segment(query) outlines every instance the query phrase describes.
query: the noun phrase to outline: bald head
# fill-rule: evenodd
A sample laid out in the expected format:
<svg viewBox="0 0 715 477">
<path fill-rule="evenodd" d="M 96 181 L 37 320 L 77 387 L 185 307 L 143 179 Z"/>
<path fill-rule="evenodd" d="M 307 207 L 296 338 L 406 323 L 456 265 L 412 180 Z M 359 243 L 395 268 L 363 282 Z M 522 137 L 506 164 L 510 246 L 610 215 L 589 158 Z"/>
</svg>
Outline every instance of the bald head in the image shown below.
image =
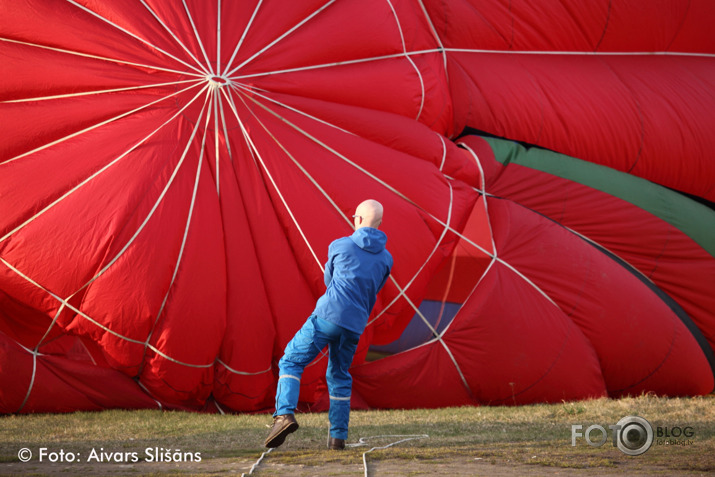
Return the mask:
<svg viewBox="0 0 715 477">
<path fill-rule="evenodd" d="M 355 213 L 355 228 L 358 229 L 364 227 L 380 228 L 379 227 L 382 221 L 383 213 L 383 206 L 377 201 L 372 199 L 368 199 L 359 204 Z"/>
</svg>

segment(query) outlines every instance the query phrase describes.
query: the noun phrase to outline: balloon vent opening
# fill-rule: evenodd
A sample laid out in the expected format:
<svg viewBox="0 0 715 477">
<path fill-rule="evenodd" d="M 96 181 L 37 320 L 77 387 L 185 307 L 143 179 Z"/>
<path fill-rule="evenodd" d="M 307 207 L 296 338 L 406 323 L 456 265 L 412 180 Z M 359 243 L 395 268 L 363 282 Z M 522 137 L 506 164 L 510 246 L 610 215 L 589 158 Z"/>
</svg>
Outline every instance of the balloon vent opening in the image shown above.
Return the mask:
<svg viewBox="0 0 715 477">
<path fill-rule="evenodd" d="M 220 76 L 210 75 L 212 76 L 207 76 L 208 81 L 210 82 L 212 87 L 222 87 L 228 85 L 231 81 L 227 78 Z"/>
</svg>

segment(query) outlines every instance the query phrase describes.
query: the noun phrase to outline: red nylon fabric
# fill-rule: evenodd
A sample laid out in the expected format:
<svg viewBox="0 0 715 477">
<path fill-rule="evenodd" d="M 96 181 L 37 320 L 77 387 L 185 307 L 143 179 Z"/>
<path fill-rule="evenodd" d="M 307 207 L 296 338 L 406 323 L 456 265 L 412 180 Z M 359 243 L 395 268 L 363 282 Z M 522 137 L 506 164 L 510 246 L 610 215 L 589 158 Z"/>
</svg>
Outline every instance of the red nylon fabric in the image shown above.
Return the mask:
<svg viewBox="0 0 715 477">
<path fill-rule="evenodd" d="M 449 3 L 427 2 L 427 8 L 447 54 L 452 96 L 463 100 L 455 102 L 455 131 L 467 126 L 498 136 L 531 143 L 636 175 L 666 186 L 713 201 L 715 197 L 715 169 L 709 157 L 715 141 L 710 131 L 715 121 L 714 68 L 715 41 L 710 33 L 710 21 L 715 15 L 713 4 L 704 0 L 686 3 L 667 0 L 651 4 L 613 4 L 607 1 L 597 1 L 576 7 L 558 0 L 535 4 L 471 1 Z"/>
<path fill-rule="evenodd" d="M 392 277 L 380 295 L 355 358 L 355 405 L 384 407 L 539 402 L 648 391 L 674 395 L 706 393 L 714 387 L 701 351 L 679 321 L 633 277 L 564 230 L 517 204 L 544 214 L 595 239 L 635 265 L 678 302 L 713 343 L 712 305 L 695 277 L 710 270 L 710 260 L 685 237 L 632 209 L 588 208 L 592 196 L 612 205 L 612 200 L 536 172 L 509 168 L 467 154 L 452 141 L 467 126 L 604 164 L 713 201 L 712 139 L 715 40 L 708 34 L 715 13 L 709 1 L 612 5 L 604 0 L 576 7 L 556 1 L 535 5 L 497 2 L 378 1 L 226 2 L 188 0 L 178 6 L 157 0 L 29 0 L 0 6 L 0 372 L 0 413 L 155 407 L 198 410 L 263 411 L 272 409 L 279 357 L 324 290 L 322 270 L 329 242 L 352 231 L 350 216 L 359 202 L 371 196 L 385 204 L 384 230 L 395 261 Z M 368 364 L 369 347 L 393 343 L 413 319 L 424 299 L 462 304 L 442 340 Z M 303 375 L 301 399 L 304 410 L 325 407 L 325 357 L 319 357 Z M 623 347 L 637 339 L 650 352 L 622 370 L 619 354 L 608 354 L 605 336 L 615 333 Z M 569 250 L 554 272 L 538 245 Z M 576 266 L 584 260 L 615 278 L 599 282 Z M 642 242 L 624 227 L 631 221 L 654 239 Z M 605 299 L 611 328 L 594 327 Z M 560 217 L 562 195 L 584 194 Z M 648 303 L 633 314 L 622 290 Z M 678 359 L 662 358 L 664 342 L 672 343 Z M 583 52 L 644 52 L 626 56 L 594 56 Z M 644 336 L 623 326 L 627 317 L 636 329 L 661 330 Z M 511 201 L 479 198 L 482 188 Z M 694 371 L 684 378 L 674 371 L 686 365 Z M 653 257 L 664 247 L 667 264 Z M 662 248 L 665 232 L 676 237 Z M 604 220 L 578 221 L 584 214 Z"/>
<path fill-rule="evenodd" d="M 484 140 L 474 137 L 466 137 L 459 141 L 476 151 L 483 163 L 492 161 L 493 174 L 486 187 L 495 195 L 506 198 L 546 216 L 594 241 L 627 262 L 655 284 L 678 304 L 697 325 L 709 342 L 711 347 L 715 347 L 715 316 L 712 312 L 715 307 L 715 298 L 711 292 L 711 284 L 715 278 L 715 260 L 687 235 L 649 212 L 610 195 L 568 180 L 512 163 L 505 167 L 493 160 L 493 153 Z"/>
</svg>

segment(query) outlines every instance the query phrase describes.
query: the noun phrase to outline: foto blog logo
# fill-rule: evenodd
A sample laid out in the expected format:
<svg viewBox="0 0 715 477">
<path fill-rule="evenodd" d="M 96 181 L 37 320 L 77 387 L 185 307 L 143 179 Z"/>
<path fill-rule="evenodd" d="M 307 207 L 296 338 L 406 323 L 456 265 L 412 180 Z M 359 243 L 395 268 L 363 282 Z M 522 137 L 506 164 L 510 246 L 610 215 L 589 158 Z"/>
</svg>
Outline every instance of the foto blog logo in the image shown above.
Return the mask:
<svg viewBox="0 0 715 477">
<path fill-rule="evenodd" d="M 617 424 L 608 426 L 612 433 L 612 438 L 613 446 L 616 447 L 625 454 L 632 456 L 640 455 L 646 452 L 651 446 L 653 442 L 654 434 L 652 425 L 644 418 L 637 416 L 628 416 L 619 420 Z M 589 426 L 583 432 L 583 425 L 576 424 L 571 426 L 571 445 L 576 447 L 576 440 L 581 437 L 584 438 L 589 445 L 595 447 L 601 447 L 608 439 L 608 433 L 605 427 L 598 424 L 593 424 Z"/>
</svg>

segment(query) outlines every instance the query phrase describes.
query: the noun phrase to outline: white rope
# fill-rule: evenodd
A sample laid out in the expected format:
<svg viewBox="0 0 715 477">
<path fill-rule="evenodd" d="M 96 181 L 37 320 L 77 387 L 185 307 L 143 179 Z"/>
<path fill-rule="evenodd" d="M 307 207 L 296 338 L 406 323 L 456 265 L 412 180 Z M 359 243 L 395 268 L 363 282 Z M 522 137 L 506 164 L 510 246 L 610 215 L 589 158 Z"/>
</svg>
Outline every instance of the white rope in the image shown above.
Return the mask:
<svg viewBox="0 0 715 477">
<path fill-rule="evenodd" d="M 263 2 L 263 0 L 259 0 L 256 5 L 251 17 L 248 22 L 236 47 L 223 72 L 221 72 L 222 76 L 228 76 L 228 70 L 231 66 L 252 24 L 257 14 L 257 13 Z M 219 68 L 217 71 L 221 71 Z"/>
<path fill-rule="evenodd" d="M 487 207 L 487 201 L 485 197 L 484 199 L 485 213 L 487 218 L 487 222 L 489 227 L 493 250 L 494 250 L 494 256 L 497 261 L 511 270 L 560 310 L 563 311 L 559 305 L 541 288 L 535 283 L 512 265 L 505 261 L 500 257 L 497 256 L 496 246 L 494 240 L 494 235 L 492 230 Z M 483 169 L 478 157 L 474 151 L 465 144 L 460 143 L 474 158 L 479 168 L 481 177 L 482 187 L 485 190 L 485 181 Z"/>
<path fill-rule="evenodd" d="M 234 105 L 231 106 L 239 124 L 249 148 L 255 152 L 255 156 L 260 163 L 274 189 L 278 195 L 285 209 L 288 213 L 292 221 L 314 259 L 321 271 L 324 270 L 323 266 L 315 251 L 305 235 L 303 230 L 278 185 L 272 175 L 258 148 L 253 141 L 250 136 Z M 276 138 L 273 135 L 258 118 L 248 106 L 245 102 L 242 97 L 239 97 L 246 108 L 254 117 L 265 131 L 280 145 Z"/>
<path fill-rule="evenodd" d="M 157 88 L 167 86 L 179 85 L 187 83 L 196 83 L 197 79 L 191 79 L 185 80 L 164 83 L 150 84 L 119 88 L 100 90 L 86 91 L 74 93 L 62 94 L 40 97 L 34 97 L 0 101 L 0 103 L 18 103 L 60 99 L 103 94 L 142 90 L 142 89 Z"/>
<path fill-rule="evenodd" d="M 513 55 L 544 55 L 557 56 L 561 55 L 568 56 L 670 56 L 715 57 L 715 54 L 667 51 L 642 51 L 638 52 L 634 51 L 580 51 L 518 50 L 491 50 L 477 49 L 455 48 L 445 48 L 446 52 L 463 53 L 498 54 Z M 420 52 L 414 52 L 414 54 L 441 51 L 440 50 L 424 50 Z"/>
<path fill-rule="evenodd" d="M 233 156 L 230 144 L 230 139 L 228 133 L 226 116 L 224 110 L 223 101 L 217 101 L 220 112 L 222 127 L 223 125 L 223 131 L 225 140 L 225 144 L 228 157 L 230 162 L 233 163 Z M 218 90 L 221 93 L 223 93 L 225 87 Z"/>
<path fill-rule="evenodd" d="M 366 455 L 376 450 L 382 450 L 408 441 L 429 438 L 429 435 L 425 434 L 419 435 L 384 435 L 359 438 L 358 443 L 346 444 L 346 447 L 353 447 L 368 446 L 367 440 L 390 438 L 403 438 L 399 440 L 383 446 L 376 446 L 363 453 L 362 457 L 364 468 L 364 476 L 369 477 Z M 248 473 L 242 473 L 242 477 L 248 475 L 252 475 L 267 454 L 268 454 L 275 449 L 271 448 L 264 452 L 263 452 L 256 462 L 251 467 Z"/>
<path fill-rule="evenodd" d="M 31 378 L 25 398 L 19 408 L 14 412 L 19 413 L 24 407 L 29 398 L 35 382 L 37 367 L 37 357 L 43 355 L 38 351 L 43 342 L 47 337 L 54 326 L 58 318 L 66 306 L 62 304 L 57 311 L 50 325 L 45 332 L 42 338 L 38 342 L 34 349 L 35 350 L 30 350 L 19 343 L 18 344 L 32 355 L 33 359 L 33 366 Z M 93 357 L 92 360 L 94 362 Z"/>
<path fill-rule="evenodd" d="M 423 110 L 425 102 L 425 87 L 423 78 L 421 72 L 412 59 L 408 54 L 403 32 L 399 19 L 391 0 L 386 0 L 394 16 L 400 36 L 404 56 L 409 62 L 415 71 L 419 79 L 421 91 L 420 98 L 420 106 L 417 114 L 415 118 L 415 121 L 419 120 Z"/>
<path fill-rule="evenodd" d="M 256 88 L 252 88 L 240 83 L 234 83 L 231 85 L 245 92 L 249 95 L 254 95 L 262 98 L 283 108 L 296 113 L 314 121 L 336 129 L 344 133 L 356 136 L 356 134 L 337 125 L 312 115 L 306 112 L 296 108 L 263 94 Z"/>
<path fill-rule="evenodd" d="M 253 474 L 253 473 L 256 468 L 267 454 L 274 450 L 274 448 L 271 448 L 266 451 L 262 453 L 258 460 L 253 464 L 248 473 L 249 474 L 243 473 L 242 472 L 242 477 Z"/>
<path fill-rule="evenodd" d="M 480 175 L 481 189 L 486 191 L 486 180 L 484 170 L 482 166 L 478 156 L 474 150 L 467 145 L 460 142 L 459 145 L 465 148 L 471 155 L 474 159 L 477 166 L 479 170 Z M 489 232 L 493 253 L 495 257 L 499 254 L 498 253 L 494 239 L 494 235 L 489 213 L 487 203 L 486 197 L 483 197 L 484 209 L 487 224 L 489 228 Z"/>
<path fill-rule="evenodd" d="M 225 98 L 227 103 L 234 115 L 238 120 L 238 124 L 247 146 L 248 153 L 249 153 L 256 169 L 260 171 L 260 167 L 256 158 L 254 151 L 249 142 L 248 131 L 242 127 L 239 117 L 238 109 L 234 100 L 234 94 L 227 94 L 227 88 L 222 88 L 221 91 Z M 227 145 L 229 142 L 227 139 Z M 220 103 L 223 105 L 223 102 Z"/>
<path fill-rule="evenodd" d="M 146 342 L 130 338 L 119 333 L 98 322 L 79 309 L 68 302 L 67 299 L 63 299 L 50 291 L 11 265 L 5 260 L 0 257 L 0 261 L 11 270 L 19 276 L 43 291 L 62 304 L 96 326 L 113 335 L 128 342 L 142 345 Z M 170 357 L 150 344 L 148 347 L 158 355 L 177 364 L 189 367 L 198 368 L 207 368 L 214 365 L 216 361 L 206 364 L 197 364 L 185 363 Z"/>
<path fill-rule="evenodd" d="M 249 63 L 276 44 L 316 16 L 337 0 L 330 0 L 317 10 L 311 14 L 287 31 L 243 62 L 225 75 L 228 77 Z"/>
<path fill-rule="evenodd" d="M 186 0 L 182 0 L 186 12 L 193 30 L 196 39 L 198 43 L 204 57 L 206 64 L 207 69 L 213 73 L 213 71 L 211 68 L 211 63 L 206 52 L 204 45 L 201 39 L 194 21 L 192 16 L 186 3 Z M 200 64 L 199 60 L 196 62 Z"/>
<path fill-rule="evenodd" d="M 201 65 L 200 62 L 185 45 L 179 38 L 174 31 L 170 29 L 160 17 L 146 4 L 144 0 L 139 0 L 149 12 L 173 39 L 194 61 L 197 65 Z M 209 72 L 202 68 L 207 75 Z"/>
<path fill-rule="evenodd" d="M 216 183 L 216 194 L 220 199 L 220 149 L 219 120 L 219 104 L 221 101 L 220 90 L 216 88 L 212 90 L 213 98 L 214 122 L 215 162 L 215 171 L 214 171 Z M 227 142 L 229 141 L 228 136 L 225 136 Z"/>
<path fill-rule="evenodd" d="M 112 58 L 95 55 L 54 47 L 17 40 L 8 38 L 0 37 L 0 41 L 3 41 L 52 51 L 66 54 L 105 61 L 113 63 L 135 66 L 148 69 L 161 71 L 183 75 L 203 77 L 207 74 L 204 73 L 200 73 L 188 71 L 183 71 L 155 65 L 150 65 L 128 61 L 123 59 Z"/>
<path fill-rule="evenodd" d="M 404 53 L 398 53 L 366 58 L 340 61 L 300 67 L 289 68 L 278 70 L 269 71 L 233 76 L 232 79 L 237 80 L 287 73 L 307 71 L 338 66 L 348 65 L 391 59 L 401 58 L 407 55 L 418 54 L 414 52 L 408 52 Z M 422 53 L 430 53 L 433 51 L 423 51 Z"/>
<path fill-rule="evenodd" d="M 217 357 L 216 362 L 226 368 L 230 372 L 234 374 L 250 376 L 264 374 L 272 370 L 272 363 L 266 370 L 255 372 L 251 372 L 239 371 L 232 368 L 227 364 L 219 358 Z"/>
<path fill-rule="evenodd" d="M 494 255 L 474 242 L 457 230 L 453 228 L 440 219 L 429 212 L 397 189 L 367 170 L 338 151 L 289 120 L 261 104 L 251 97 L 250 99 L 268 112 L 280 119 L 301 134 L 337 157 L 355 168 L 384 187 L 423 212 L 439 224 L 446 227 L 460 238 L 490 257 Z"/>
<path fill-rule="evenodd" d="M 30 383 L 29 383 L 26 395 L 23 401 L 19 407 L 14 413 L 19 413 L 23 409 L 27 402 L 33 389 L 35 381 L 37 368 L 37 354 L 32 353 L 32 371 Z"/>
<path fill-rule="evenodd" d="M 147 45 L 151 48 L 156 50 L 195 71 L 201 72 L 202 70 L 188 63 L 187 63 L 155 45 L 143 38 L 135 34 L 88 8 L 78 3 L 74 0 L 66 0 L 67 2 L 72 4 L 103 21 L 126 34 L 138 40 Z M 209 72 L 203 69 L 203 74 L 208 74 Z M 173 33 L 170 30 L 169 33 Z M 196 62 L 201 66 L 200 63 Z"/>
<path fill-rule="evenodd" d="M 340 208 L 333 199 L 318 182 L 278 139 L 275 135 L 271 133 L 253 111 L 249 108 L 247 104 L 242 100 L 245 106 L 263 128 L 279 147 L 283 150 L 286 155 L 332 206 L 335 211 L 341 216 L 348 226 L 354 229 L 354 226 L 351 220 Z M 347 134 L 354 135 L 354 134 L 337 126 L 310 115 L 300 110 L 293 108 L 278 101 L 272 99 L 242 85 L 236 83 L 236 88 L 249 93 L 249 98 L 264 109 L 270 112 L 283 121 L 289 123 L 283 116 L 277 114 L 255 100 L 251 95 L 254 94 L 273 103 L 307 117 L 318 122 L 337 129 Z M 322 264 L 315 254 L 313 254 L 322 273 L 325 270 Z M 312 252 L 312 246 L 308 245 Z M 247 143 L 250 140 L 246 139 Z"/>
<path fill-rule="evenodd" d="M 200 80 L 194 80 L 195 84 L 176 92 L 160 98 L 156 100 L 127 112 L 123 113 L 94 125 L 61 138 L 46 144 L 30 151 L 26 152 L 0 163 L 0 167 L 4 166 L 19 159 L 26 157 L 53 146 L 76 137 L 93 130 L 148 108 L 154 105 L 192 89 L 200 86 L 204 83 Z M 134 146 L 132 150 L 148 139 L 162 127 L 181 113 L 177 113 L 168 121 Z M 202 89 L 180 112 L 187 108 L 203 91 Z M 112 165 L 113 161 L 98 172 L 100 172 Z M 7 237 L 0 238 L 0 242 L 6 239 Z M 131 150 L 125 153 L 131 152 Z"/>
<path fill-rule="evenodd" d="M 216 66 L 215 71 L 220 74 L 221 70 L 221 36 L 222 38 L 221 31 L 221 20 L 222 4 L 221 0 L 218 0 L 217 11 L 217 29 L 216 33 L 217 35 L 216 42 L 217 40 L 216 62 Z"/>
<path fill-rule="evenodd" d="M 400 292 L 389 304 L 382 309 L 380 313 L 375 316 L 370 322 L 371 323 L 381 317 L 386 311 L 388 309 L 402 297 L 405 296 L 405 292 L 414 282 L 428 263 L 439 248 L 450 227 L 453 205 L 453 190 L 452 185 L 448 182 L 450 193 L 450 201 L 448 213 L 445 226 L 441 234 L 434 247 L 421 266 L 407 284 L 402 288 L 399 287 L 391 274 L 392 282 L 397 286 Z M 437 334 L 428 321 L 420 314 L 427 325 L 435 335 Z"/>
<path fill-rule="evenodd" d="M 346 447 L 356 447 L 368 445 L 366 441 L 371 439 L 390 438 L 400 437 L 404 438 L 384 446 L 379 446 L 373 447 L 369 450 L 363 453 L 362 458 L 364 466 L 364 476 L 368 477 L 368 469 L 366 457 L 367 454 L 377 450 L 385 449 L 404 442 L 420 439 L 429 438 L 428 434 L 424 434 L 420 435 L 388 435 L 376 436 L 360 438 L 358 442 L 353 444 L 347 444 Z"/>
<path fill-rule="evenodd" d="M 442 135 L 436 132 L 435 132 L 440 140 L 441 141 L 443 153 L 439 169 L 441 173 L 442 172 L 444 167 L 447 155 L 447 151 L 446 144 Z"/>
<path fill-rule="evenodd" d="M 159 410 L 163 410 L 163 406 L 160 401 L 157 400 L 141 381 L 137 379 L 135 381 L 139 387 L 141 387 L 144 391 L 150 398 L 154 400 L 157 405 Z"/>
<path fill-rule="evenodd" d="M 450 230 L 479 249 L 489 256 L 493 255 L 462 235 L 462 234 L 451 227 L 452 198 L 451 200 L 446 223 L 423 209 L 417 204 L 396 189 L 377 177 L 329 146 L 308 133 L 276 112 L 267 107 L 259 102 L 253 97 L 249 96 L 250 100 L 265 110 L 278 118 L 295 129 L 300 133 L 335 155 L 341 159 L 355 167 L 405 200 L 409 203 L 414 205 L 444 227 L 442 234 L 432 253 L 434 253 L 439 245 L 445 234 Z M 381 313 L 367 324 L 369 327 L 388 307 L 397 302 L 397 298 L 404 297 L 409 306 L 411 307 L 429 329 L 434 337 L 440 340 L 441 344 L 446 350 L 468 392 L 471 396 L 471 390 L 463 373 L 453 354 L 442 340 L 441 336 L 422 313 L 419 308 L 405 293 L 406 288 L 414 281 L 414 277 L 404 289 L 400 286 L 391 274 L 390 279 L 399 291 L 398 297 L 391 302 Z M 310 179 L 327 198 L 332 201 L 315 180 L 310 177 L 304 169 L 268 130 L 248 106 L 241 97 L 244 104 L 257 120 L 264 128 L 268 134 L 272 136 L 276 142 L 296 164 Z M 245 131 L 244 136 L 251 146 L 252 142 Z M 453 191 L 451 184 L 447 182 L 450 192 L 450 197 L 452 197 Z M 241 122 L 234 105 L 234 113 L 239 121 Z M 316 256 L 316 260 L 322 270 L 322 264 L 318 261 Z M 256 153 L 263 164 L 257 149 L 256 148 Z M 255 145 L 251 147 L 255 150 Z M 310 247 L 305 237 L 306 243 Z"/>
<path fill-rule="evenodd" d="M 305 71 L 347 65 L 401 58 L 407 56 L 423 55 L 437 53 L 441 54 L 450 53 L 501 54 L 508 55 L 546 55 L 557 56 L 561 55 L 570 56 L 673 56 L 696 57 L 715 57 L 715 54 L 679 52 L 600 52 L 578 51 L 535 51 L 493 50 L 449 48 L 436 48 L 381 55 L 372 57 L 327 63 L 269 71 L 260 72 L 236 76 L 231 79 L 243 79 L 280 74 Z"/>
<path fill-rule="evenodd" d="M 165 188 L 164 193 L 168 190 L 174 178 L 177 174 L 190 149 L 200 125 L 201 116 L 206 112 L 206 121 L 204 127 L 197 168 L 191 200 L 185 227 L 180 248 L 174 269 L 173 274 L 151 330 L 145 342 L 145 351 L 152 337 L 156 327 L 163 312 L 176 279 L 184 253 L 192 219 L 197 195 L 203 161 L 206 140 L 209 122 L 211 117 L 210 112 L 212 105 L 209 99 L 213 96 L 209 93 L 205 99 L 204 104 L 195 124 L 193 132 L 187 141 L 187 145 L 170 181 Z M 208 102 L 208 111 L 205 110 Z M 160 198 L 157 204 L 163 199 Z"/>
<path fill-rule="evenodd" d="M 449 77 L 447 65 L 447 57 L 442 40 L 437 32 L 433 22 L 427 11 L 423 1 L 422 0 L 418 0 L 422 11 L 429 25 L 432 34 L 436 41 L 439 46 L 439 50 L 442 52 L 444 73 L 447 80 L 449 83 Z"/>
<path fill-rule="evenodd" d="M 66 299 L 69 299 L 87 287 L 107 271 L 128 249 L 145 227 L 159 206 L 176 176 L 186 156 L 186 151 L 185 151 L 154 205 L 133 235 L 120 251 L 94 276 L 80 288 Z M 147 136 L 94 175 L 79 185 L 52 204 L 38 213 L 32 220 L 78 188 L 119 160 L 127 155 L 165 126 L 177 117 L 197 99 L 206 88 L 205 86 L 187 105 Z M 19 227 L 0 240 L 0 242 L 19 229 Z M 30 222 L 28 220 L 23 226 Z"/>
</svg>

